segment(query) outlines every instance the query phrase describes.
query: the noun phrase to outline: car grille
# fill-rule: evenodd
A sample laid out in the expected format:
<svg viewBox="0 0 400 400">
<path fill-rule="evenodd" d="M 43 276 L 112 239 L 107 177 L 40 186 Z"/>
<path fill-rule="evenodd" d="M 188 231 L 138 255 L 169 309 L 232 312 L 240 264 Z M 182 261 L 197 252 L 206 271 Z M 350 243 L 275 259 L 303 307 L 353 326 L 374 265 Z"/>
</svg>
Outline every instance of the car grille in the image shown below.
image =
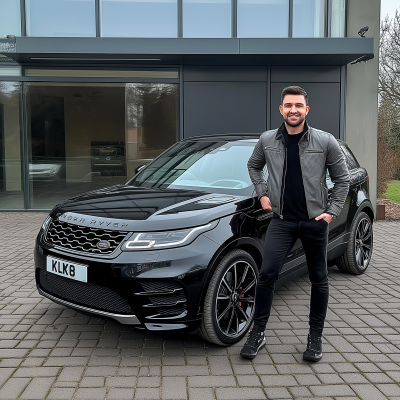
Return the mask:
<svg viewBox="0 0 400 400">
<path fill-rule="evenodd" d="M 168 295 L 152 296 L 148 296 L 152 304 L 157 305 L 174 305 L 178 303 L 179 302 L 186 302 L 186 298 L 183 292 L 184 291 L 177 292 L 179 293 Z"/>
<path fill-rule="evenodd" d="M 186 312 L 186 308 L 182 307 L 176 307 L 178 308 L 164 309 L 157 308 L 158 315 L 162 318 L 163 317 L 176 317 Z"/>
<path fill-rule="evenodd" d="M 53 295 L 58 298 L 68 301 L 75 304 L 111 313 L 131 315 L 135 314 L 129 305 L 120 295 L 110 288 L 91 283 L 85 283 L 58 276 L 40 269 L 38 276 L 40 287 L 46 292 Z"/>
<path fill-rule="evenodd" d="M 150 315 L 145 318 L 151 319 L 164 318 L 172 319 L 185 316 L 187 313 L 187 301 L 184 290 L 179 283 L 171 281 L 141 281 L 140 283 L 145 292 L 138 293 L 141 295 L 145 295 L 148 293 L 147 299 L 149 303 L 144 305 L 147 315 L 151 309 Z"/>
<path fill-rule="evenodd" d="M 56 220 L 52 220 L 47 231 L 46 238 L 47 242 L 69 249 L 79 251 L 102 254 L 112 254 L 126 236 L 127 232 L 86 227 L 77 225 L 70 224 L 66 222 Z M 98 242 L 103 241 L 109 241 L 110 247 L 106 249 L 100 249 L 96 246 Z"/>
<path fill-rule="evenodd" d="M 181 290 L 182 288 L 178 283 L 170 281 L 163 282 L 153 281 L 141 281 L 141 284 L 143 288 L 146 292 L 161 292 L 177 290 Z"/>
</svg>

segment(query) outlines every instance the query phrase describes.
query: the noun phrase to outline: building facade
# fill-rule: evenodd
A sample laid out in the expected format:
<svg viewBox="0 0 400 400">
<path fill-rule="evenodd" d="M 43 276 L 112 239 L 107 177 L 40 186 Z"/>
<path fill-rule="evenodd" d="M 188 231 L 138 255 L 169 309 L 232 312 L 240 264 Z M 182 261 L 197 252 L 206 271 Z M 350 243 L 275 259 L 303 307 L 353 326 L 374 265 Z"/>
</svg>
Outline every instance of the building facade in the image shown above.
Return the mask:
<svg viewBox="0 0 400 400">
<path fill-rule="evenodd" d="M 376 199 L 376 162 L 379 20 L 380 0 L 50 0 L 0 0 L 0 210 L 49 210 L 59 201 L 85 191 L 124 182 L 133 175 L 136 167 L 147 163 L 179 139 L 205 134 L 259 132 L 280 126 L 280 92 L 286 86 L 294 84 L 304 87 L 309 94 L 310 110 L 308 118 L 310 125 L 327 131 L 349 143 L 360 163 L 368 169 L 373 205 Z M 363 26 L 370 26 L 364 38 L 356 34 Z"/>
</svg>

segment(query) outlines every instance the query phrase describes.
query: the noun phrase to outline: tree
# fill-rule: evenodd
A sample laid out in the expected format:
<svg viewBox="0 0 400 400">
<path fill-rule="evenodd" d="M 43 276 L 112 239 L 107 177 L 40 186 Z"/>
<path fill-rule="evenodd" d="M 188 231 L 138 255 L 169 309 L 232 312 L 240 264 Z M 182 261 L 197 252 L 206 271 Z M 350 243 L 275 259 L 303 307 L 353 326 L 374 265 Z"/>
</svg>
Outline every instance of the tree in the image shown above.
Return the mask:
<svg viewBox="0 0 400 400">
<path fill-rule="evenodd" d="M 393 19 L 386 18 L 381 22 L 380 39 L 379 91 L 378 128 L 378 197 L 382 196 L 387 187 L 387 182 L 399 176 L 400 166 L 400 12 L 397 10 Z"/>
<path fill-rule="evenodd" d="M 397 9 L 394 18 L 390 20 L 388 16 L 381 22 L 380 38 L 380 57 L 379 80 L 379 92 L 380 96 L 386 99 L 399 111 L 400 107 L 400 13 Z"/>
</svg>

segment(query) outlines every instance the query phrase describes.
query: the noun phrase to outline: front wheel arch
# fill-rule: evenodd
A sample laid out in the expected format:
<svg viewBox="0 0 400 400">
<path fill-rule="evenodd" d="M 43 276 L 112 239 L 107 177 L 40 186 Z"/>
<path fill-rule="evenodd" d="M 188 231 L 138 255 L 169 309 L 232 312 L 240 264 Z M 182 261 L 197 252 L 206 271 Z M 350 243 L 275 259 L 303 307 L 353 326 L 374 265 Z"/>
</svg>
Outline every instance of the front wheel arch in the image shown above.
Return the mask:
<svg viewBox="0 0 400 400">
<path fill-rule="evenodd" d="M 256 263 L 260 271 L 262 260 L 262 248 L 260 244 L 254 238 L 250 237 L 245 237 L 239 238 L 235 238 L 231 238 L 231 240 L 226 242 L 216 251 L 209 264 L 203 279 L 202 289 L 201 294 L 199 298 L 198 309 L 198 316 L 201 316 L 204 306 L 204 301 L 207 289 L 212 277 L 215 270 L 221 261 L 230 251 L 237 250 L 243 250 L 250 254 Z"/>
<path fill-rule="evenodd" d="M 255 302 L 255 292 L 258 273 L 258 267 L 251 255 L 243 250 L 235 249 L 225 255 L 215 269 L 206 291 L 203 314 L 198 333 L 201 338 L 217 345 L 228 346 L 236 343 L 243 338 L 252 324 Z"/>
</svg>

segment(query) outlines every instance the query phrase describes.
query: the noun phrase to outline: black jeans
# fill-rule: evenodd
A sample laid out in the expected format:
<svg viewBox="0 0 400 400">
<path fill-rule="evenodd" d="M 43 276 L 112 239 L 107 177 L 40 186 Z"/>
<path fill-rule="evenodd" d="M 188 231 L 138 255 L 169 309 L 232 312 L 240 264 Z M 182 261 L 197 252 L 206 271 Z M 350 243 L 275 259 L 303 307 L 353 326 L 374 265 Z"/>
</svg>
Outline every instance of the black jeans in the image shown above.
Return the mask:
<svg viewBox="0 0 400 400">
<path fill-rule="evenodd" d="M 327 310 L 329 295 L 327 264 L 328 222 L 321 220 L 317 221 L 313 219 L 303 221 L 283 220 L 273 218 L 268 228 L 265 241 L 263 260 L 256 288 L 254 323 L 259 326 L 265 328 L 269 318 L 275 284 L 287 256 L 298 238 L 301 240 L 305 252 L 309 275 L 312 286 L 311 292 L 309 322 L 310 328 L 322 333 Z"/>
</svg>

